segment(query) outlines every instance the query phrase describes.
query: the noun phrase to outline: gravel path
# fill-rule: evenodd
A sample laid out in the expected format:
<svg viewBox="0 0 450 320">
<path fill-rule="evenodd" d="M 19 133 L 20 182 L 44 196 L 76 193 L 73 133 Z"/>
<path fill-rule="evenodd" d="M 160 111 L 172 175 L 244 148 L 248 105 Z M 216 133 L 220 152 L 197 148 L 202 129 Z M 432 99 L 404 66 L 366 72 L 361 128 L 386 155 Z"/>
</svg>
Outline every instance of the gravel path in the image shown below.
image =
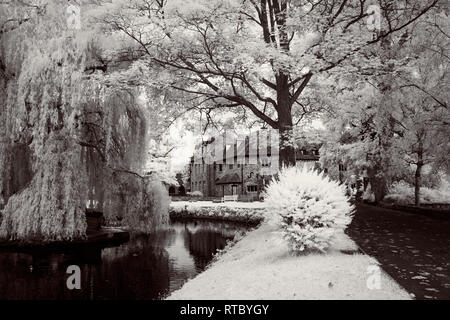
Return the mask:
<svg viewBox="0 0 450 320">
<path fill-rule="evenodd" d="M 364 252 L 374 257 L 381 263 L 384 270 L 410 293 L 414 294 L 416 299 L 450 299 L 450 221 L 434 219 L 419 215 L 361 204 L 357 206 L 357 210 L 352 223 L 346 231 Z"/>
</svg>

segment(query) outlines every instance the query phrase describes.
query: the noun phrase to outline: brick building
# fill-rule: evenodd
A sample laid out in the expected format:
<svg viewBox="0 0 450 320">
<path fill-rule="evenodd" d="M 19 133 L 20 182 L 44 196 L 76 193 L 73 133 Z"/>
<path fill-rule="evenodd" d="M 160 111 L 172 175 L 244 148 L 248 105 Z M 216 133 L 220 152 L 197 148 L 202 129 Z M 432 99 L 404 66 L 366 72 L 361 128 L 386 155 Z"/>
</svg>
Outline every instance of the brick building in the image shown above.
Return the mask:
<svg viewBox="0 0 450 320">
<path fill-rule="evenodd" d="M 250 139 L 246 138 L 245 140 L 237 141 L 227 148 L 234 148 L 234 152 L 223 152 L 224 156 L 222 161 L 215 161 L 208 163 L 202 159 L 195 159 L 195 155 L 191 158 L 189 179 L 191 192 L 200 191 L 206 197 L 222 197 L 225 195 L 238 195 L 240 199 L 244 199 L 253 200 L 258 199 L 265 186 L 270 180 L 272 176 L 278 169 L 278 158 L 271 155 L 270 146 L 266 155 L 263 156 L 259 150 L 254 158 L 250 156 L 251 152 L 249 147 Z M 309 145 L 306 147 L 300 147 L 296 149 L 296 165 L 301 166 L 318 167 L 319 151 L 320 145 Z M 214 138 L 210 140 L 202 143 L 198 148 L 207 148 L 208 144 L 213 142 Z M 244 155 L 238 158 L 238 154 Z M 231 157 L 226 155 L 231 153 Z"/>
</svg>

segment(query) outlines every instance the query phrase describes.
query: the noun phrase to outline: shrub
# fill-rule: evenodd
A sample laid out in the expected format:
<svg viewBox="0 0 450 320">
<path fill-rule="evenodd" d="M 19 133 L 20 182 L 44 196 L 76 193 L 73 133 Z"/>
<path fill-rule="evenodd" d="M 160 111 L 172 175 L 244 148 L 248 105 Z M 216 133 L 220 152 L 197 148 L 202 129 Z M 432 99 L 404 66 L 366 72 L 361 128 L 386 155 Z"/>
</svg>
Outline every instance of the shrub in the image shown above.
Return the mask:
<svg viewBox="0 0 450 320">
<path fill-rule="evenodd" d="M 353 209 L 345 194 L 345 187 L 323 175 L 306 168 L 289 167 L 282 170 L 272 181 L 267 188 L 265 194 L 265 201 L 269 213 L 281 227 L 284 238 L 288 240 L 289 245 L 294 252 L 300 252 L 307 249 L 325 251 L 331 243 L 332 236 L 339 230 L 343 230 L 351 222 Z"/>
<path fill-rule="evenodd" d="M 388 190 L 388 194 L 383 199 L 384 202 L 401 204 L 403 205 L 410 204 L 414 204 L 414 188 L 404 181 L 399 181 L 392 183 Z"/>
<path fill-rule="evenodd" d="M 190 193 L 190 196 L 197 197 L 203 197 L 203 193 L 200 191 L 194 191 Z"/>
<path fill-rule="evenodd" d="M 414 187 L 406 182 L 404 181 L 399 181 L 393 183 L 389 188 L 389 193 L 384 199 L 384 201 L 390 203 L 394 203 L 402 205 L 414 205 Z M 427 204 L 428 203 L 450 203 L 450 184 L 447 179 L 443 177 L 438 187 L 433 189 L 425 187 L 420 187 L 420 195 L 421 203 Z"/>
<path fill-rule="evenodd" d="M 364 191 L 362 197 L 363 200 L 371 203 L 375 202 L 375 196 L 372 190 L 370 182 L 367 187 Z"/>
<path fill-rule="evenodd" d="M 263 219 L 263 213 L 261 209 L 247 208 L 235 208 L 224 206 L 220 206 L 204 207 L 192 205 L 187 205 L 185 206 L 176 206 L 171 208 L 171 217 L 188 218 L 207 218 L 207 217 L 219 220 L 233 221 L 237 222 L 252 223 L 260 223 Z"/>
</svg>

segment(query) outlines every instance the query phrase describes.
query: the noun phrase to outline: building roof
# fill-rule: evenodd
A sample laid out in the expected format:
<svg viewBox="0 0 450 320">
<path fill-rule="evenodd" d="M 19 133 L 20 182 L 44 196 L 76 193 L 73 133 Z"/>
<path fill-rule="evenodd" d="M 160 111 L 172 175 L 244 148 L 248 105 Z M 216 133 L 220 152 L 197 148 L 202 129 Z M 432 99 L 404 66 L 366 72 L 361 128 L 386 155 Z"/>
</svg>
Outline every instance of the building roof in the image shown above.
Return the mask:
<svg viewBox="0 0 450 320">
<path fill-rule="evenodd" d="M 247 158 L 249 157 L 250 149 L 250 136 L 246 134 L 245 139 L 241 140 L 236 139 L 233 144 L 224 145 L 222 152 L 222 159 L 218 159 L 214 154 L 216 150 L 214 149 L 209 150 L 211 156 L 212 154 L 215 161 L 216 160 L 223 161 L 227 162 L 227 160 L 236 159 L 238 154 Z M 295 146 L 296 160 L 305 161 L 319 161 L 319 155 L 314 154 L 314 152 L 319 150 L 321 146 L 321 143 L 308 142 L 304 139 L 300 141 L 297 141 Z M 214 142 L 216 140 L 215 136 L 207 141 L 205 141 L 196 147 L 202 148 Z M 267 150 L 263 150 L 270 158 L 273 150 L 269 143 Z M 260 158 L 259 151 L 261 150 L 253 150 L 258 154 L 252 155 Z M 258 131 L 258 135 L 263 134 L 268 134 L 262 130 Z M 194 157 L 192 157 L 190 162 L 194 162 Z M 256 144 L 255 149 L 259 148 Z M 275 148 L 278 149 L 279 145 Z M 201 152 L 204 152 L 203 148 Z M 230 150 L 232 148 L 235 150 Z"/>
<path fill-rule="evenodd" d="M 216 179 L 215 183 L 218 184 L 232 184 L 241 183 L 241 179 L 237 173 L 233 173 L 235 174 L 226 174 L 222 177 L 218 179 Z"/>
</svg>

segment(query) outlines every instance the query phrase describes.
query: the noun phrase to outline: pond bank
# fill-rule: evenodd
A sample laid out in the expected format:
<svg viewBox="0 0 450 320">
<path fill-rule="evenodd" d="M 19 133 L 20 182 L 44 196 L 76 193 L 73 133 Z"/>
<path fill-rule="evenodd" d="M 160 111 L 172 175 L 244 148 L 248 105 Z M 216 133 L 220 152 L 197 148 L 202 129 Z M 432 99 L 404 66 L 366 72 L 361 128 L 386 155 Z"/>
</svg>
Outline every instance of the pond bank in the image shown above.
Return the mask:
<svg viewBox="0 0 450 320">
<path fill-rule="evenodd" d="M 264 210 L 263 203 L 259 202 L 235 202 L 215 203 L 211 201 L 200 201 L 196 202 L 180 201 L 171 202 L 169 210 L 170 218 L 174 220 L 187 219 L 200 219 L 235 222 L 256 226 L 264 220 Z"/>
<path fill-rule="evenodd" d="M 89 230 L 86 235 L 85 239 L 69 241 L 55 241 L 51 242 L 29 241 L 28 242 L 16 240 L 10 241 L 0 241 L 0 249 L 16 250 L 20 251 L 21 250 L 35 249 L 44 247 L 49 250 L 61 248 L 67 248 L 94 245 L 102 245 L 106 247 L 119 245 L 130 240 L 130 233 L 122 228 L 104 227 L 98 230 Z"/>
<path fill-rule="evenodd" d="M 171 300 L 180 299 L 239 299 L 246 300 L 273 299 L 277 300 L 318 299 L 410 299 L 409 294 L 380 269 L 380 288 L 370 290 L 367 285 L 368 270 L 372 270 L 379 264 L 375 259 L 364 254 L 357 253 L 357 247 L 353 241 L 343 233 L 336 236 L 333 248 L 326 254 L 311 253 L 299 256 L 293 256 L 288 252 L 288 248 L 275 227 L 264 222 L 259 228 L 251 232 L 233 246 L 227 250 L 205 271 L 186 283 L 182 288 L 172 293 L 167 299 Z"/>
</svg>

